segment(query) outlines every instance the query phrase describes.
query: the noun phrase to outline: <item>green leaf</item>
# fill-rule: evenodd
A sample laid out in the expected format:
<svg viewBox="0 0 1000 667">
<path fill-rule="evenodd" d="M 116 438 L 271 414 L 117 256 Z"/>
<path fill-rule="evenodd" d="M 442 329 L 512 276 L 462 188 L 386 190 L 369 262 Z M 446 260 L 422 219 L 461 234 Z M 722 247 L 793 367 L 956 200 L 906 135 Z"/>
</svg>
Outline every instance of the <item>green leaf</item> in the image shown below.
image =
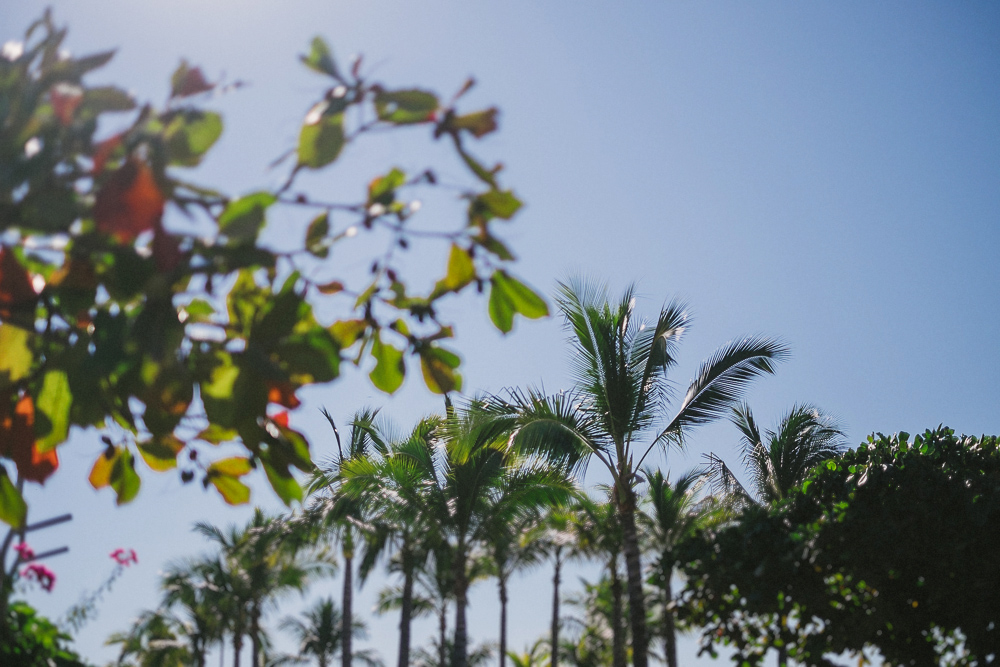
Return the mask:
<svg viewBox="0 0 1000 667">
<path fill-rule="evenodd" d="M 380 203 L 386 206 L 392 203 L 395 197 L 395 190 L 402 186 L 406 180 L 406 176 L 404 172 L 397 168 L 393 168 L 390 172 L 382 176 L 376 178 L 369 184 L 368 204 Z"/>
<path fill-rule="evenodd" d="M 509 219 L 522 207 L 522 202 L 509 190 L 504 191 L 498 190 L 491 190 L 478 196 L 478 198 L 494 216 L 504 219 Z"/>
<path fill-rule="evenodd" d="M 506 292 L 504 284 L 497 281 L 498 270 L 491 279 L 491 286 L 488 304 L 488 310 L 490 318 L 497 329 L 506 334 L 512 330 L 515 309 L 512 301 Z"/>
<path fill-rule="evenodd" d="M 112 86 L 106 86 L 84 89 L 83 106 L 90 109 L 96 113 L 122 111 L 126 111 L 136 108 L 136 103 L 133 97 L 125 91 Z"/>
<path fill-rule="evenodd" d="M 310 224 L 307 230 L 305 245 L 308 252 L 316 257 L 323 258 L 327 257 L 329 248 L 324 241 L 329 233 L 329 216 L 328 212 L 324 212 L 315 218 Z"/>
<path fill-rule="evenodd" d="M 122 449 L 114 461 L 110 476 L 110 484 L 117 494 L 116 505 L 123 505 L 134 499 L 140 489 L 141 481 L 134 468 L 134 457 L 128 449 Z"/>
<path fill-rule="evenodd" d="M 455 117 L 450 121 L 450 127 L 457 130 L 466 130 L 478 138 L 497 130 L 497 121 L 498 109 L 494 107 L 485 110 Z"/>
<path fill-rule="evenodd" d="M 371 354 L 377 363 L 369 376 L 373 384 L 379 389 L 390 394 L 394 393 L 402 384 L 405 374 L 405 364 L 403 360 L 403 353 L 390 344 L 383 343 L 378 332 L 375 332 Z"/>
<path fill-rule="evenodd" d="M 234 440 L 238 437 L 238 432 L 234 429 L 224 427 L 216 423 L 211 423 L 196 436 L 199 439 L 214 445 L 224 442 Z"/>
<path fill-rule="evenodd" d="M 207 301 L 203 299 L 194 299 L 183 307 L 188 317 L 186 323 L 199 322 L 210 322 L 212 317 L 216 312 L 213 306 Z"/>
<path fill-rule="evenodd" d="M 342 349 L 349 347 L 363 335 L 369 326 L 367 320 L 354 319 L 356 320 L 344 320 L 335 322 L 330 328 L 331 333 Z"/>
<path fill-rule="evenodd" d="M 325 166 L 336 160 L 345 144 L 345 135 L 343 125 L 343 113 L 328 115 L 323 111 L 328 102 L 321 102 L 310 111 L 300 133 L 298 148 L 298 160 L 300 165 L 315 169 Z"/>
<path fill-rule="evenodd" d="M 310 51 L 307 55 L 300 56 L 301 61 L 308 67 L 319 73 L 327 75 L 339 81 L 343 80 L 337 68 L 330 48 L 321 37 L 317 36 L 312 39 Z"/>
<path fill-rule="evenodd" d="M 227 504 L 234 505 L 246 504 L 250 498 L 250 490 L 248 486 L 235 477 L 224 475 L 215 475 L 208 478 L 222 496 L 224 500 Z"/>
<path fill-rule="evenodd" d="M 26 377 L 30 371 L 33 360 L 33 355 L 27 344 L 31 333 L 25 329 L 9 324 L 0 324 L 0 388 L 6 387 Z"/>
<path fill-rule="evenodd" d="M 458 291 L 475 279 L 476 275 L 475 268 L 472 257 L 467 250 L 460 248 L 457 244 L 452 244 L 450 251 L 447 267 L 447 273 L 443 281 L 444 286 L 453 291 Z"/>
<path fill-rule="evenodd" d="M 252 464 L 249 458 L 243 457 L 231 457 L 214 462 L 208 466 L 207 471 L 210 475 L 219 475 L 233 477 L 240 477 L 249 473 L 253 468 Z"/>
<path fill-rule="evenodd" d="M 263 466 L 269 482 L 274 490 L 286 505 L 290 505 L 293 500 L 301 502 L 303 495 L 302 488 L 287 469 L 280 470 L 264 461 Z"/>
<path fill-rule="evenodd" d="M 218 219 L 220 231 L 233 241 L 250 244 L 254 243 L 265 221 L 265 213 L 267 208 L 274 204 L 277 200 L 276 196 L 267 192 L 257 192 L 240 198 L 229 203 Z"/>
<path fill-rule="evenodd" d="M 66 372 L 57 368 L 47 372 L 44 377 L 41 390 L 38 394 L 35 405 L 37 411 L 43 412 L 48 419 L 51 431 L 37 442 L 37 448 L 40 453 L 48 452 L 67 439 L 70 421 L 70 410 L 73 398 Z"/>
<path fill-rule="evenodd" d="M 15 528 L 20 528 L 25 522 L 27 511 L 27 506 L 22 496 L 9 478 L 5 469 L 0 465 L 0 520 Z"/>
<path fill-rule="evenodd" d="M 434 117 L 434 113 L 439 107 L 438 97 L 432 93 L 416 89 L 395 91 L 380 91 L 376 94 L 375 101 L 376 110 L 380 119 L 397 124 L 408 124 L 432 121 Z"/>
<path fill-rule="evenodd" d="M 144 442 L 138 443 L 138 448 L 143 459 L 150 468 L 157 472 L 161 472 L 175 468 L 177 455 L 184 449 L 185 445 L 175 435 L 170 434 Z"/>
<path fill-rule="evenodd" d="M 419 350 L 422 371 L 425 383 L 432 392 L 440 394 L 446 394 L 454 390 L 461 390 L 462 378 L 455 370 L 461 364 L 458 356 L 444 348 L 428 345 Z"/>
<path fill-rule="evenodd" d="M 222 117 L 216 113 L 190 109 L 178 113 L 167 126 L 164 133 L 170 163 L 186 166 L 195 166 L 221 135 L 223 128 Z"/>
</svg>

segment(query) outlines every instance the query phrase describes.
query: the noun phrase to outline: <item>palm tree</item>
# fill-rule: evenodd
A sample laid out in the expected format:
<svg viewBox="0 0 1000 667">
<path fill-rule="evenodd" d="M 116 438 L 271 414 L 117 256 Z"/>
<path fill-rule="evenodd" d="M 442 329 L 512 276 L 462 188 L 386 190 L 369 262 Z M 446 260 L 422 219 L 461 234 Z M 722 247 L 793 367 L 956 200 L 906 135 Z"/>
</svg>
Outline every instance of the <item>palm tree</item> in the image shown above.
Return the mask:
<svg viewBox="0 0 1000 667">
<path fill-rule="evenodd" d="M 524 653 L 520 653 L 511 652 L 508 654 L 511 659 L 513 667 L 543 667 L 545 663 L 550 661 L 549 653 L 547 650 L 547 643 L 545 639 L 539 639 Z"/>
<path fill-rule="evenodd" d="M 679 561 L 678 548 L 684 540 L 690 537 L 699 529 L 720 518 L 719 506 L 710 499 L 699 499 L 699 492 L 707 479 L 704 472 L 689 473 L 680 477 L 672 486 L 660 470 L 646 472 L 648 490 L 645 497 L 647 512 L 643 512 L 638 516 L 644 529 L 644 537 L 653 558 L 652 578 L 661 592 L 661 631 L 664 644 L 664 654 L 668 667 L 677 667 L 676 628 L 671 580 Z"/>
<path fill-rule="evenodd" d="M 376 421 L 378 410 L 364 409 L 355 414 L 350 423 L 350 431 L 346 450 L 343 445 L 339 432 L 330 413 L 324 409 L 323 414 L 331 425 L 337 444 L 337 455 L 317 470 L 309 487 L 310 494 L 314 494 L 314 500 L 304 513 L 303 522 L 323 531 L 328 538 L 339 542 L 344 571 L 342 598 L 342 637 L 341 662 L 343 667 L 351 667 L 353 655 L 351 620 L 353 616 L 353 577 L 356 548 L 363 539 L 363 527 L 367 525 L 368 506 L 364 499 L 355 493 L 345 493 L 340 489 L 346 479 L 342 473 L 349 464 L 366 465 L 374 450 L 385 455 L 388 439 Z"/>
<path fill-rule="evenodd" d="M 753 483 L 750 491 L 744 487 L 721 458 L 712 453 L 706 455 L 708 471 L 715 487 L 736 505 L 773 505 L 784 499 L 790 490 L 802 483 L 810 470 L 843 451 L 846 446 L 843 432 L 833 419 L 810 404 L 796 405 L 781 418 L 775 430 L 765 429 L 763 437 L 748 405 L 744 403 L 731 409 L 730 420 L 741 432 L 741 453 L 744 465 Z"/>
<path fill-rule="evenodd" d="M 744 464 L 752 480 L 752 490 L 746 489 L 721 458 L 712 453 L 706 455 L 708 472 L 716 489 L 735 507 L 776 505 L 786 497 L 791 490 L 803 482 L 810 470 L 844 450 L 846 446 L 842 430 L 832 418 L 810 404 L 795 405 L 780 420 L 775 430 L 765 429 L 763 437 L 748 405 L 744 403 L 732 408 L 730 418 L 741 434 L 741 452 Z M 779 666 L 788 665 L 787 649 L 781 645 L 777 649 Z M 782 629 L 787 625 L 783 617 L 780 622 Z"/>
<path fill-rule="evenodd" d="M 623 532 L 635 667 L 647 667 L 647 631 L 643 603 L 642 570 L 635 516 L 637 499 L 635 489 L 643 462 L 654 448 L 681 444 L 691 428 L 723 417 L 753 379 L 773 372 L 775 362 L 785 357 L 788 349 L 780 342 L 760 336 L 750 337 L 725 345 L 703 363 L 673 415 L 664 425 L 661 421 L 671 393 L 667 373 L 676 363 L 676 347 L 691 321 L 682 304 L 672 302 L 663 307 L 655 321 L 647 324 L 634 317 L 634 288 L 629 287 L 618 301 L 611 301 L 605 287 L 582 282 L 560 284 L 557 301 L 571 335 L 576 390 L 549 397 L 538 391 L 512 392 L 509 401 L 496 401 L 495 412 L 513 419 L 509 426 L 516 435 L 516 443 L 527 452 L 545 452 L 555 460 L 578 465 L 593 455 L 605 466 L 613 478 L 614 498 Z"/>
<path fill-rule="evenodd" d="M 452 667 L 469 667 L 466 614 L 474 551 L 490 543 L 497 525 L 517 523 L 549 506 L 564 503 L 575 489 L 563 472 L 536 460 L 526 459 L 512 453 L 502 430 L 498 430 L 496 420 L 476 401 L 463 410 L 450 409 L 442 427 L 444 442 L 441 477 L 442 485 L 434 495 L 433 508 L 450 541 L 454 572 L 455 630 Z"/>
<path fill-rule="evenodd" d="M 261 621 L 264 614 L 280 595 L 291 591 L 304 589 L 310 575 L 324 568 L 320 563 L 303 563 L 298 553 L 299 541 L 290 538 L 290 529 L 284 521 L 268 516 L 258 508 L 248 524 L 242 528 L 231 526 L 226 532 L 213 525 L 200 522 L 195 527 L 196 531 L 219 545 L 221 552 L 215 567 L 216 584 L 231 600 L 230 630 L 233 637 L 234 667 L 238 667 L 245 633 L 251 635 L 251 667 L 260 667 L 262 630 Z"/>
<path fill-rule="evenodd" d="M 616 507 L 611 500 L 603 503 L 584 497 L 579 501 L 573 527 L 577 540 L 577 547 L 581 553 L 602 563 L 607 571 L 598 588 L 588 589 L 589 598 L 578 599 L 592 602 L 594 609 L 607 597 L 607 603 L 598 606 L 605 612 L 604 618 L 611 637 L 610 663 L 615 667 L 625 667 L 627 662 L 626 640 L 622 612 L 623 593 L 619 566 L 623 545 L 623 532 Z"/>
<path fill-rule="evenodd" d="M 560 629 L 560 589 L 563 566 L 567 559 L 579 556 L 582 552 L 578 547 L 573 528 L 579 510 L 577 506 L 550 508 L 529 539 L 536 544 L 536 548 L 541 554 L 551 557 L 553 565 L 553 591 L 549 646 L 558 648 Z M 549 659 L 551 667 L 558 667 L 558 650 L 550 651 Z"/>
<path fill-rule="evenodd" d="M 162 607 L 169 610 L 180 610 L 186 619 L 183 623 L 193 659 L 196 667 L 205 667 L 205 657 L 210 643 L 224 641 L 224 636 L 227 601 L 213 583 L 214 561 L 190 560 L 170 565 L 161 580 L 161 587 L 164 593 Z"/>
<path fill-rule="evenodd" d="M 332 598 L 325 598 L 319 600 L 303 614 L 303 618 L 286 617 L 279 626 L 293 635 L 298 643 L 298 658 L 303 659 L 311 657 L 317 660 L 319 667 L 328 667 L 342 648 L 342 639 L 343 615 Z M 380 661 L 369 651 L 356 651 L 353 657 L 368 665 L 382 665 Z M 352 637 L 362 639 L 367 636 L 365 623 L 355 618 L 351 624 Z"/>
<path fill-rule="evenodd" d="M 439 419 L 430 418 L 420 421 L 406 439 L 390 442 L 369 456 L 346 460 L 342 466 L 340 492 L 366 504 L 365 550 L 359 570 L 363 582 L 380 557 L 388 557 L 390 571 L 402 573 L 403 581 L 399 594 L 400 628 L 398 658 L 398 667 L 409 667 L 412 622 L 414 615 L 414 589 L 417 573 L 432 551 L 443 539 L 440 526 L 434 521 L 433 512 L 427 511 L 429 490 L 437 487 L 434 446 Z"/>
<path fill-rule="evenodd" d="M 529 513 L 512 524 L 501 520 L 491 529 L 489 541 L 484 544 L 485 556 L 491 574 L 497 578 L 500 612 L 499 643 L 498 647 L 500 667 L 506 667 L 507 647 L 508 586 L 510 578 L 515 572 L 538 562 L 542 555 L 541 544 L 532 538 L 541 517 Z"/>
<path fill-rule="evenodd" d="M 105 643 L 109 645 L 121 645 L 120 653 L 115 665 L 121 667 L 182 667 L 191 664 L 191 656 L 185 643 L 179 636 L 184 632 L 176 619 L 161 611 L 146 611 L 139 615 L 128 632 L 112 634 Z"/>
</svg>

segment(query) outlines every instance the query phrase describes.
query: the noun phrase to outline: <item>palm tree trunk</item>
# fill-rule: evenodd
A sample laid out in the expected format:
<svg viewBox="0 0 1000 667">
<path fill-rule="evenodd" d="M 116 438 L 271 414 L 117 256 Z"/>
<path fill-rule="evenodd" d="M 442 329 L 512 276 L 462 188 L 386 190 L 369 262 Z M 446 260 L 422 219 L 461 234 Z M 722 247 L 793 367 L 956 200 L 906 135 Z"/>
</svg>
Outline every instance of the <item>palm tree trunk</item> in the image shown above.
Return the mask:
<svg viewBox="0 0 1000 667">
<path fill-rule="evenodd" d="M 260 613 L 259 609 L 255 606 L 251 613 L 251 667 L 260 667 L 260 630 L 259 621 Z"/>
<path fill-rule="evenodd" d="M 353 597 L 352 567 L 353 555 L 349 538 L 346 538 L 343 552 L 344 564 L 344 577 L 342 599 L 342 622 L 341 626 L 342 658 L 342 667 L 352 667 L 352 625 L 353 613 L 352 609 Z"/>
<path fill-rule="evenodd" d="M 456 609 L 455 631 L 452 663 L 450 667 L 468 667 L 467 642 L 467 621 L 466 617 L 467 599 L 467 584 L 466 559 L 463 547 L 459 546 L 456 550 L 455 563 L 455 587 Z"/>
<path fill-rule="evenodd" d="M 447 631 L 447 602 L 444 600 L 439 613 L 439 667 L 446 667 L 447 661 L 446 649 Z"/>
<path fill-rule="evenodd" d="M 668 667 L 677 667 L 676 632 L 674 617 L 671 581 L 672 567 L 670 572 L 664 572 L 664 602 L 663 611 L 664 653 Z"/>
<path fill-rule="evenodd" d="M 612 647 L 613 667 L 627 667 L 624 630 L 622 614 L 622 588 L 618 570 L 618 559 L 616 555 L 609 565 L 609 570 L 612 599 L 612 615 L 611 619 L 613 643 Z"/>
<path fill-rule="evenodd" d="M 508 597 L 506 583 L 506 578 L 503 576 L 498 577 L 499 585 L 500 607 L 499 662 L 500 667 L 505 667 L 506 663 L 507 639 L 507 611 Z"/>
<path fill-rule="evenodd" d="M 413 566 L 408 556 L 403 554 L 404 579 L 401 604 L 400 635 L 399 644 L 398 667 L 409 667 L 410 635 L 411 626 L 413 589 L 414 583 Z"/>
<path fill-rule="evenodd" d="M 623 533 L 623 543 L 626 565 L 629 605 L 629 611 L 634 667 L 648 667 L 647 653 L 648 647 L 646 618 L 639 544 L 635 520 L 635 496 L 631 489 L 627 488 L 622 490 L 625 496 L 619 503 L 618 507 Z"/>
<path fill-rule="evenodd" d="M 557 546 L 554 553 L 553 600 L 552 609 L 551 632 L 551 656 L 550 663 L 551 667 L 558 667 L 558 656 L 559 638 L 560 620 L 559 615 L 560 599 L 559 594 L 561 570 L 561 547 Z"/>
<path fill-rule="evenodd" d="M 241 631 L 238 630 L 234 632 L 233 641 L 234 658 L 233 667 L 239 667 L 240 663 L 240 655 L 243 643 L 243 635 Z"/>
</svg>

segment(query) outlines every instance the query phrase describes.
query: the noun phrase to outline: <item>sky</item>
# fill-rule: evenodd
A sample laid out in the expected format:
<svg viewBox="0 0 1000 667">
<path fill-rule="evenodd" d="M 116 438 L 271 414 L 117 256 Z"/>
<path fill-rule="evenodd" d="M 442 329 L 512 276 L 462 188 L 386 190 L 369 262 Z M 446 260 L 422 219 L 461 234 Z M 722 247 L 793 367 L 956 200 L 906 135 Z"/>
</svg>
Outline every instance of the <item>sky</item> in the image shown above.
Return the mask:
<svg viewBox="0 0 1000 667">
<path fill-rule="evenodd" d="M 760 422 L 771 425 L 795 403 L 811 402 L 839 419 L 853 445 L 873 432 L 919 432 L 943 423 L 965 434 L 1000 433 L 999 279 L 995 263 L 1000 237 L 1000 10 L 996 3 L 858 2 L 672 2 L 372 0 L 54 1 L 19 0 L 0 4 L 0 41 L 15 39 L 51 3 L 57 22 L 69 26 L 68 48 L 77 55 L 117 47 L 117 58 L 90 81 L 118 83 L 141 99 L 164 100 L 169 76 L 183 56 L 214 78 L 241 79 L 250 85 L 210 103 L 225 116 L 226 133 L 195 176 L 234 195 L 277 184 L 284 174 L 266 166 L 295 143 L 299 124 L 325 83 L 296 62 L 314 34 L 326 36 L 341 63 L 362 52 L 365 72 L 392 85 L 430 88 L 447 97 L 471 74 L 478 82 L 465 107 L 500 106 L 501 131 L 476 146 L 479 156 L 504 163 L 503 178 L 527 205 L 503 234 L 519 256 L 516 274 L 549 295 L 558 281 L 580 274 L 608 282 L 614 293 L 635 281 L 649 318 L 667 299 L 684 299 L 695 316 L 672 378 L 685 387 L 701 361 L 725 342 L 756 332 L 781 337 L 793 351 L 776 375 L 757 382 L 747 396 Z M 56 618 L 111 571 L 110 550 L 135 547 L 140 563 L 122 576 L 75 642 L 80 653 L 100 665 L 116 656 L 103 640 L 158 600 L 157 577 L 164 564 L 208 549 L 189 528 L 198 519 L 222 525 L 246 521 L 250 509 L 226 507 L 216 495 L 147 470 L 138 500 L 118 509 L 109 490 L 95 492 L 85 482 L 89 467 L 102 448 L 96 433 L 76 431 L 60 451 L 62 467 L 45 487 L 27 490 L 33 520 L 72 511 L 73 522 L 37 533 L 36 550 L 67 544 L 71 552 L 49 561 L 59 578 L 54 592 L 26 594 L 43 612 Z M 569 387 L 569 351 L 559 319 L 521 323 L 505 338 L 490 327 L 484 301 L 467 298 L 451 307 L 468 392 L 540 383 L 551 390 Z M 335 384 L 311 391 L 291 422 L 311 435 L 315 457 L 330 455 L 331 438 L 318 409 L 324 405 L 342 421 L 363 405 L 381 406 L 401 427 L 440 407 L 440 400 L 413 380 L 392 399 L 371 387 L 363 373 L 349 367 Z M 442 154 L 428 137 L 409 136 L 353 146 L 335 167 L 305 182 L 313 192 L 346 196 L 394 163 L 413 169 Z M 512 591 L 510 644 L 519 650 L 546 632 L 549 610 L 548 568 L 520 577 Z M 672 452 L 658 463 L 677 472 L 696 466 L 708 450 L 736 463 L 737 435 L 732 425 L 718 424 L 696 431 L 684 452 Z M 494 586 L 486 582 L 472 592 L 471 631 L 476 641 L 495 639 L 497 606 Z M 370 642 L 388 663 L 395 657 L 396 617 L 372 618 Z M 282 603 L 271 622 L 338 588 L 336 577 Z M 302 221 L 278 215 L 265 234 L 274 244 L 301 232 Z M 359 611 L 367 612 L 384 580 L 372 579 L 360 593 Z M 253 500 L 273 512 L 282 506 L 258 479 Z M 693 659 L 697 643 L 690 637 L 681 644 L 683 664 L 709 664 Z M 366 261 L 348 255 L 340 259 L 345 272 L 364 272 Z M 455 203 L 441 202 L 429 215 L 455 215 Z M 429 622 L 414 630 L 418 645 L 431 636 Z"/>
</svg>

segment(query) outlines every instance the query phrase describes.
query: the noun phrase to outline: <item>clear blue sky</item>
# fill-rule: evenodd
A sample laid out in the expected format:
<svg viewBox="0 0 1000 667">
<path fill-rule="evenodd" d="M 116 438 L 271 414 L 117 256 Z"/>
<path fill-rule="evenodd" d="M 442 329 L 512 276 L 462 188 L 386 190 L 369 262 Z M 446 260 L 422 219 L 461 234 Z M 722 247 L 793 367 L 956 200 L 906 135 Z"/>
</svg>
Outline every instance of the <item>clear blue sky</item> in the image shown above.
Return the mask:
<svg viewBox="0 0 1000 667">
<path fill-rule="evenodd" d="M 56 19 L 71 28 L 68 46 L 75 54 L 119 46 L 118 58 L 94 80 L 112 80 L 151 100 L 164 99 L 167 79 L 182 55 L 210 73 L 248 80 L 252 85 L 215 103 L 227 120 L 226 134 L 198 176 L 234 194 L 275 182 L 265 165 L 294 143 L 298 123 L 323 84 L 295 62 L 313 34 L 326 35 L 342 61 L 360 51 L 377 77 L 400 86 L 417 83 L 449 94 L 471 73 L 481 82 L 468 102 L 502 107 L 502 128 L 479 152 L 506 165 L 505 177 L 528 205 L 507 234 L 520 256 L 519 273 L 542 290 L 575 271 L 606 279 L 616 288 L 638 280 L 650 314 L 669 296 L 687 298 L 697 316 L 674 379 L 686 384 L 698 362 L 726 340 L 756 331 L 781 336 L 791 344 L 795 357 L 749 396 L 760 419 L 769 424 L 796 401 L 810 401 L 841 418 L 854 444 L 873 431 L 918 431 L 944 423 L 964 433 L 1000 433 L 998 369 L 1000 206 L 1000 6 L 994 3 L 852 2 L 534 2 L 174 0 L 156 3 L 119 0 L 53 1 Z M 127 573 L 78 640 L 80 651 L 99 664 L 114 656 L 101 642 L 142 608 L 156 604 L 156 572 L 167 561 L 204 549 L 189 529 L 193 521 L 237 522 L 248 516 L 170 475 L 146 474 L 139 500 L 117 510 L 109 493 L 95 493 L 84 480 L 101 447 L 95 435 L 78 433 L 59 451 L 64 465 L 47 489 L 29 491 L 35 519 L 72 510 L 73 524 L 37 536 L 39 548 L 68 544 L 72 554 L 51 560 L 60 577 L 55 592 L 29 594 L 29 599 L 55 617 L 111 568 L 106 554 L 119 545 L 137 549 L 141 566 Z M 522 323 L 505 340 L 490 329 L 482 303 L 466 300 L 454 308 L 469 389 L 495 389 L 534 382 L 555 390 L 567 384 L 567 352 L 559 322 Z M 403 425 L 440 404 L 415 382 L 390 401 L 350 371 L 334 387 L 312 392 L 292 420 L 314 436 L 320 457 L 329 445 L 317 408 L 324 404 L 343 419 L 365 402 L 383 406 Z M 316 191 L 347 191 L 391 164 L 419 165 L 421 155 L 408 140 L 379 142 L 345 155 L 346 165 L 310 182 Z M 518 649 L 545 632 L 549 601 L 547 569 L 521 579 L 513 593 L 510 643 Z M 696 465 L 705 450 L 735 458 L 735 432 L 721 424 L 696 433 L 686 454 L 669 457 L 674 470 Z M 50 3 L 21 0 L 0 6 L 0 41 L 16 37 Z M 487 583 L 473 593 L 472 632 L 478 640 L 495 638 L 496 593 Z M 396 617 L 374 622 L 372 643 L 388 661 L 394 656 Z M 381 582 L 371 581 L 360 598 L 365 612 Z M 255 500 L 276 510 L 275 498 L 259 484 Z M 336 581 L 319 585 L 312 596 L 336 589 Z M 432 629 L 421 624 L 416 637 L 422 642 Z M 293 597 L 282 612 L 302 604 Z"/>
</svg>

